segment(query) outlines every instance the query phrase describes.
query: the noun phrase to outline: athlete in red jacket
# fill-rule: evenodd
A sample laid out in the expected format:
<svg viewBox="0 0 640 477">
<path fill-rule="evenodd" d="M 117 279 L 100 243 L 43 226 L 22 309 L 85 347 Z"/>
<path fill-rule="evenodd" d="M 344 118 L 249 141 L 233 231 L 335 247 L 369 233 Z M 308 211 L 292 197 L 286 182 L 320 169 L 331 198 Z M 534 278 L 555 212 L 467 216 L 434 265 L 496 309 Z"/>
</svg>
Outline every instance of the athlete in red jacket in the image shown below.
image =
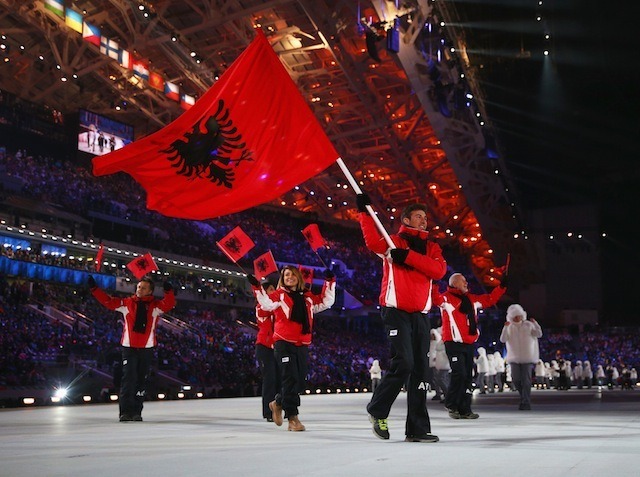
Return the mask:
<svg viewBox="0 0 640 477">
<path fill-rule="evenodd" d="M 273 312 L 263 310 L 261 306 L 257 303 L 256 308 L 256 320 L 258 331 L 256 338 L 256 358 L 258 362 L 262 378 L 262 410 L 263 416 L 268 422 L 273 422 L 272 413 L 269 407 L 269 403 L 275 400 L 276 395 L 278 391 L 280 380 L 274 354 L 274 336 L 273 338 L 275 316 Z M 263 280 L 262 285 L 267 295 L 275 291 L 275 286 L 269 280 Z"/>
<path fill-rule="evenodd" d="M 434 304 L 441 308 L 442 318 L 442 334 L 446 352 L 451 366 L 451 374 L 450 385 L 445 398 L 445 405 L 449 411 L 449 416 L 455 419 L 476 419 L 480 416 L 471 410 L 473 360 L 474 350 L 473 344 L 477 341 L 479 334 L 477 323 L 477 313 L 479 309 L 494 306 L 506 291 L 505 280 L 489 294 L 476 295 L 468 292 L 468 286 L 466 278 L 461 273 L 453 273 L 449 279 L 449 286 L 446 292 L 441 295 L 434 285 L 432 292 Z"/>
<path fill-rule="evenodd" d="M 374 434 L 381 439 L 389 439 L 387 420 L 392 405 L 408 377 L 407 396 L 408 406 L 405 431 L 407 442 L 438 442 L 438 437 L 432 434 L 426 402 L 430 323 L 427 312 L 432 307 L 431 294 L 431 281 L 441 279 L 446 272 L 446 264 L 439 245 L 427 240 L 426 206 L 422 204 L 413 204 L 404 209 L 401 216 L 402 224 L 399 233 L 390 237 L 397 248 L 391 250 L 377 229 L 370 215 L 365 213 L 370 202 L 365 193 L 357 196 L 361 227 L 367 247 L 383 259 L 383 274 L 380 298 L 382 317 L 391 346 L 391 362 L 388 371 L 375 391 L 367 408 L 372 420 Z"/>
<path fill-rule="evenodd" d="M 303 389 L 308 353 L 308 346 L 311 342 L 314 315 L 331 307 L 335 300 L 335 276 L 330 270 L 325 270 L 325 281 L 320 295 L 305 289 L 303 276 L 297 267 L 286 266 L 282 269 L 277 288 L 273 293 L 267 294 L 253 275 L 248 276 L 259 304 L 263 310 L 273 312 L 275 316 L 274 341 L 274 352 L 281 376 L 281 391 L 270 405 L 274 422 L 279 426 L 283 424 L 282 411 L 289 421 L 288 431 L 304 431 L 305 429 L 298 417 L 298 408 L 300 404 L 299 392 Z"/>
<path fill-rule="evenodd" d="M 141 415 L 146 394 L 147 380 L 156 344 L 156 330 L 159 317 L 162 313 L 167 312 L 175 306 L 175 299 L 173 288 L 169 282 L 164 283 L 165 296 L 161 301 L 153 296 L 154 284 L 151 278 L 144 277 L 137 283 L 135 296 L 123 298 L 110 296 L 98 287 L 93 277 L 89 275 L 88 284 L 93 295 L 102 305 L 111 310 L 120 312 L 124 319 L 123 332 L 121 341 L 122 349 L 122 381 L 119 396 L 120 421 L 142 421 Z"/>
</svg>

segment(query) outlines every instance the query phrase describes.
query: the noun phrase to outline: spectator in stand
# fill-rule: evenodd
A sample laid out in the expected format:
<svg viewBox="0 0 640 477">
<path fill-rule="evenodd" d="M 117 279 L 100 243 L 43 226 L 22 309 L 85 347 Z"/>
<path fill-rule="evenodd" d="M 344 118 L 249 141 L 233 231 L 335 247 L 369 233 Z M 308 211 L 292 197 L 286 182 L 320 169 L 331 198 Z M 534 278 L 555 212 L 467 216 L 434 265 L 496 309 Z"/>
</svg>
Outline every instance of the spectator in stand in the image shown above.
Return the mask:
<svg viewBox="0 0 640 477">
<path fill-rule="evenodd" d="M 511 364 L 513 381 L 520 395 L 519 410 L 531 410 L 532 368 L 539 358 L 539 351 L 538 340 L 542 335 L 541 326 L 533 319 L 527 320 L 527 314 L 519 304 L 512 304 L 507 310 L 507 320 L 504 326 L 499 340 L 507 345 L 507 351 L 506 361 Z"/>
<path fill-rule="evenodd" d="M 477 315 L 478 310 L 495 305 L 506 291 L 506 276 L 502 281 L 501 285 L 493 289 L 490 294 L 477 295 L 469 293 L 467 279 L 460 273 L 455 273 L 450 276 L 448 290 L 441 295 L 435 286 L 432 291 L 435 305 L 440 307 L 442 314 L 442 321 L 443 339 L 451 367 L 451 377 L 449 389 L 445 401 L 445 405 L 449 411 L 449 416 L 454 419 L 477 419 L 479 415 L 471 411 L 471 399 L 472 395 L 474 343 L 479 339 L 479 333 Z"/>
<path fill-rule="evenodd" d="M 281 375 L 281 391 L 269 405 L 274 423 L 280 427 L 283 422 L 282 412 L 288 420 L 288 431 L 305 431 L 305 426 L 299 421 L 300 392 L 303 387 L 308 357 L 308 348 L 312 338 L 314 315 L 331 307 L 335 300 L 335 277 L 332 271 L 327 268 L 324 275 L 325 281 L 320 294 L 315 294 L 306 289 L 303 277 L 298 268 L 287 265 L 282 269 L 277 289 L 269 295 L 253 275 L 248 275 L 248 279 L 252 286 L 260 307 L 266 312 L 273 312 L 275 316 L 274 337 L 274 353 Z"/>
<path fill-rule="evenodd" d="M 273 334 L 275 315 L 271 312 L 264 311 L 258 303 L 256 306 L 256 315 L 258 330 L 256 338 L 256 358 L 258 362 L 262 378 L 262 387 L 261 391 L 262 401 L 262 409 L 263 417 L 269 422 L 273 422 L 272 413 L 268 404 L 275 400 L 280 381 L 279 376 L 278 369 L 274 355 L 274 341 Z M 267 294 L 272 294 L 275 290 L 275 286 L 270 280 L 263 280 L 262 287 Z"/>
<path fill-rule="evenodd" d="M 153 296 L 154 286 L 153 280 L 148 277 L 144 277 L 137 283 L 135 296 L 124 298 L 112 297 L 98 287 L 93 277 L 89 275 L 88 284 L 92 294 L 102 305 L 111 310 L 120 312 L 123 316 L 124 324 L 121 342 L 122 348 L 122 379 L 119 398 L 120 422 L 142 421 L 142 415 L 143 403 L 146 395 L 147 381 L 157 342 L 156 337 L 157 323 L 160 315 L 171 310 L 175 305 L 175 299 L 172 285 L 168 282 L 164 283 L 164 298 L 160 301 Z"/>
<path fill-rule="evenodd" d="M 405 208 L 401 214 L 401 226 L 399 232 L 390 238 L 397 248 L 391 248 L 376 226 L 374 220 L 367 212 L 371 202 L 367 194 L 358 194 L 357 203 L 360 214 L 360 223 L 367 248 L 378 255 L 383 260 L 383 276 L 379 300 L 382 310 L 382 319 L 392 348 L 389 368 L 367 406 L 375 435 L 383 440 L 390 437 L 387 421 L 391 408 L 403 386 L 407 383 L 407 401 L 408 405 L 405 429 L 407 442 L 437 442 L 439 438 L 431 433 L 431 425 L 426 405 L 427 385 L 429 366 L 428 359 L 430 320 L 427 314 L 432 305 L 431 296 L 432 280 L 441 279 L 446 272 L 446 264 L 439 245 L 427 240 L 426 206 L 422 204 L 413 204 Z"/>
</svg>

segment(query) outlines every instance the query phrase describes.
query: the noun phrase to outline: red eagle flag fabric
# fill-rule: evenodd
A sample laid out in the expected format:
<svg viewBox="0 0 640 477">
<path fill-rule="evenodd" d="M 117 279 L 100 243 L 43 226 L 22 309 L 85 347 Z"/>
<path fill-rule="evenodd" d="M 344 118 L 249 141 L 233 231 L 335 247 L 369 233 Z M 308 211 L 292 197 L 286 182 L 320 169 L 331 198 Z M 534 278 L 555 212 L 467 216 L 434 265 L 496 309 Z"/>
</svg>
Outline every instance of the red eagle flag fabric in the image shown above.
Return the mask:
<svg viewBox="0 0 640 477">
<path fill-rule="evenodd" d="M 127 264 L 126 266 L 139 281 L 146 274 L 159 269 L 153 259 L 152 255 L 149 253 L 148 253 L 136 258 Z"/>
<path fill-rule="evenodd" d="M 264 279 L 270 274 L 278 271 L 277 266 L 271 251 L 269 250 L 254 260 L 254 275 L 259 279 Z"/>
<path fill-rule="evenodd" d="M 326 243 L 320 232 L 317 224 L 310 224 L 301 231 L 305 237 L 314 251 L 318 250 L 320 248 L 325 247 Z"/>
<path fill-rule="evenodd" d="M 314 270 L 315 269 L 306 267 L 299 265 L 299 269 L 303 277 L 304 283 L 310 286 L 312 285 L 313 281 L 314 274 Z"/>
<path fill-rule="evenodd" d="M 255 245 L 251 238 L 238 226 L 237 226 L 217 243 L 216 241 L 217 246 L 235 263 L 249 252 Z"/>
<path fill-rule="evenodd" d="M 99 246 L 98 252 L 97 252 L 94 263 L 94 267 L 96 272 L 100 272 L 102 264 L 102 262 L 104 254 L 104 247 L 102 243 Z"/>
<path fill-rule="evenodd" d="M 132 176 L 147 191 L 147 207 L 168 216 L 200 220 L 238 212 L 272 200 L 319 173 L 337 160 L 338 154 L 262 32 L 258 32 L 254 40 L 210 89 L 187 111 L 166 127 L 123 148 L 93 159 L 93 172 L 97 177 L 122 171 Z"/>
</svg>

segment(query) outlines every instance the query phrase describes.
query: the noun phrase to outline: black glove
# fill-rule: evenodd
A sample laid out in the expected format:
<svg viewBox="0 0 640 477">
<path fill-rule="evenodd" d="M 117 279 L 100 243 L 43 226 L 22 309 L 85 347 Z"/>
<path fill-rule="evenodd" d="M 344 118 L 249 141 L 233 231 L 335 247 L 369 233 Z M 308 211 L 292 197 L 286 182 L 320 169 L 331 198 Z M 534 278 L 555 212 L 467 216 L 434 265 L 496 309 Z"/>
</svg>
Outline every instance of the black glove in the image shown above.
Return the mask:
<svg viewBox="0 0 640 477">
<path fill-rule="evenodd" d="M 404 264 L 409 252 L 409 249 L 401 249 L 395 248 L 397 249 L 391 249 L 390 254 L 393 260 L 393 262 L 400 264 Z"/>
<path fill-rule="evenodd" d="M 97 288 L 97 283 L 93 277 L 94 276 L 89 275 L 87 281 L 87 283 L 90 289 L 92 289 Z"/>
<path fill-rule="evenodd" d="M 165 292 L 167 292 L 173 290 L 173 286 L 169 281 L 165 281 L 163 284 L 163 288 Z"/>
<path fill-rule="evenodd" d="M 248 274 L 247 277 L 247 279 L 251 285 L 257 288 L 261 287 L 260 286 L 260 282 L 257 279 L 253 274 Z"/>
<path fill-rule="evenodd" d="M 327 268 L 327 269 L 324 270 L 324 276 L 325 280 L 331 280 L 336 277 L 335 276 L 334 272 Z"/>
<path fill-rule="evenodd" d="M 508 275 L 506 274 L 502 277 L 500 286 L 503 288 L 507 288 L 508 286 Z"/>
<path fill-rule="evenodd" d="M 366 207 L 367 205 L 371 205 L 371 201 L 369 197 L 366 193 L 361 193 L 363 194 L 357 194 L 356 199 L 357 207 L 359 212 L 367 212 L 367 208 Z"/>
</svg>

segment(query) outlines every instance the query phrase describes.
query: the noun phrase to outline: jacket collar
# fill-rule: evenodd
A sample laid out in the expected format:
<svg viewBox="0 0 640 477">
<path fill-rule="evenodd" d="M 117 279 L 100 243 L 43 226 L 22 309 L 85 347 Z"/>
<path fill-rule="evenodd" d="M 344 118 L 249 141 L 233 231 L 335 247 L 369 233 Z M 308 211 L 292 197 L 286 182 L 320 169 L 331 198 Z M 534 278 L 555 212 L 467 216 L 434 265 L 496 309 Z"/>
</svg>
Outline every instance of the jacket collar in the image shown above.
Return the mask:
<svg viewBox="0 0 640 477">
<path fill-rule="evenodd" d="M 423 240 L 427 240 L 428 236 L 428 231 L 424 231 L 410 227 L 404 225 L 404 224 L 400 226 L 400 228 L 398 234 L 406 234 L 411 236 L 418 237 Z"/>
</svg>

